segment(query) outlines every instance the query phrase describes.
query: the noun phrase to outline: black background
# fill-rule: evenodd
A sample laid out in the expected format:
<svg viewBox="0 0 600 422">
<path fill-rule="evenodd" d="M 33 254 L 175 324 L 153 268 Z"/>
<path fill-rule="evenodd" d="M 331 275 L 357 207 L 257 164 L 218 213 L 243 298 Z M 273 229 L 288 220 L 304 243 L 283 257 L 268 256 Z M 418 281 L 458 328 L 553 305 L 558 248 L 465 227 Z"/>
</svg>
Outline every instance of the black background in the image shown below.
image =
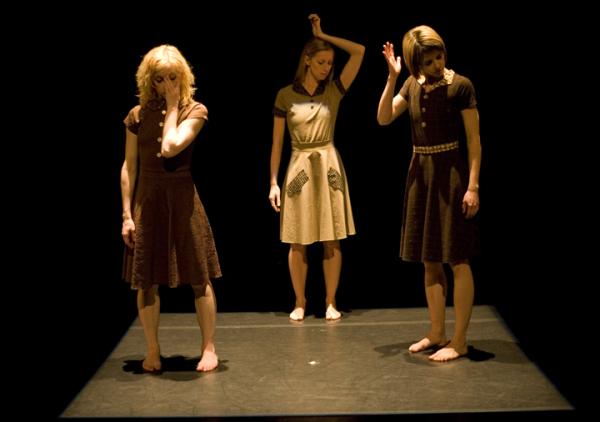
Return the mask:
<svg viewBox="0 0 600 422">
<path fill-rule="evenodd" d="M 136 103 L 135 71 L 146 51 L 165 42 L 177 46 L 192 65 L 198 88 L 196 98 L 209 108 L 209 121 L 196 140 L 194 176 L 214 233 L 224 277 L 214 283 L 219 312 L 246 311 L 290 312 L 294 301 L 287 265 L 287 247 L 279 242 L 279 221 L 268 202 L 272 107 L 278 89 L 291 82 L 303 44 L 311 35 L 308 13 L 320 13 L 324 32 L 353 40 L 368 47 L 362 68 L 342 103 L 336 127 L 336 140 L 348 177 L 358 235 L 341 242 L 344 260 L 338 302 L 342 311 L 365 308 L 425 306 L 421 266 L 402 262 L 398 256 L 404 179 L 411 153 L 410 132 L 407 115 L 385 128 L 376 125 L 377 104 L 388 73 L 381 51 L 384 41 L 391 40 L 400 52 L 401 38 L 407 30 L 422 23 L 434 27 L 446 41 L 449 68 L 472 79 L 477 93 L 483 151 L 480 218 L 482 254 L 473 260 L 476 286 L 475 304 L 495 305 L 524 349 L 574 405 L 582 406 L 584 393 L 575 380 L 580 362 L 566 361 L 566 355 L 589 341 L 580 333 L 589 278 L 582 243 L 575 238 L 592 232 L 581 227 L 587 215 L 573 211 L 591 169 L 582 165 L 587 155 L 573 146 L 579 134 L 564 106 L 574 88 L 565 82 L 578 67 L 567 53 L 572 37 L 564 36 L 572 15 L 561 9 L 544 8 L 543 14 L 506 3 L 447 3 L 403 5 L 398 2 L 369 1 L 358 7 L 339 1 L 301 1 L 294 4 L 228 3 L 193 5 L 183 10 L 180 4 L 138 4 L 136 13 L 93 3 L 76 10 L 55 5 L 36 12 L 27 22 L 34 36 L 22 52 L 34 59 L 30 69 L 34 91 L 29 108 L 37 118 L 25 123 L 35 139 L 35 183 L 26 185 L 25 195 L 37 198 L 32 208 L 35 253 L 25 252 L 24 272 L 36 280 L 24 287 L 36 299 L 30 329 L 19 334 L 36 345 L 31 366 L 43 365 L 47 375 L 33 387 L 44 403 L 34 410 L 54 416 L 63 410 L 116 345 L 136 316 L 135 295 L 121 279 L 122 240 L 119 178 L 126 138 L 122 119 Z M 324 297 L 319 245 L 310 248 L 311 263 L 307 288 L 309 312 L 320 313 Z M 162 312 L 193 312 L 192 293 L 185 288 L 163 291 Z M 348 57 L 337 49 L 336 72 Z M 280 174 L 282 178 L 290 148 L 286 144 Z"/>
</svg>

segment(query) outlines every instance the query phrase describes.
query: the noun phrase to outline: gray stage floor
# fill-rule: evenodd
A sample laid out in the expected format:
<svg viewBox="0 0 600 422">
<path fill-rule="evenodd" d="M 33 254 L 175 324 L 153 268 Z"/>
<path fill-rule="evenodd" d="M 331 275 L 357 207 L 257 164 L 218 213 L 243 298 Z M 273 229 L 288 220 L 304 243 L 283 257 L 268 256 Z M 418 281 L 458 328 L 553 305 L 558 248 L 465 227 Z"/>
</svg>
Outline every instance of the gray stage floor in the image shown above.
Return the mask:
<svg viewBox="0 0 600 422">
<path fill-rule="evenodd" d="M 344 314 L 342 321 L 330 322 L 309 316 L 303 323 L 292 323 L 284 313 L 222 313 L 218 315 L 217 350 L 220 360 L 220 370 L 210 373 L 196 373 L 194 369 L 199 357 L 200 332 L 193 314 L 165 314 L 161 316 L 160 338 L 163 358 L 163 371 L 159 376 L 140 372 L 145 342 L 139 320 L 135 321 L 107 360 L 63 413 L 62 417 L 197 416 L 209 417 L 242 416 L 366 415 L 472 412 L 508 412 L 570 410 L 571 406 L 534 363 L 528 359 L 493 307 L 477 306 L 474 310 L 469 333 L 470 352 L 468 357 L 447 363 L 428 362 L 427 353 L 411 354 L 406 350 L 410 343 L 424 335 L 429 327 L 426 308 L 357 310 Z M 447 331 L 453 333 L 453 313 L 449 308 Z"/>
</svg>

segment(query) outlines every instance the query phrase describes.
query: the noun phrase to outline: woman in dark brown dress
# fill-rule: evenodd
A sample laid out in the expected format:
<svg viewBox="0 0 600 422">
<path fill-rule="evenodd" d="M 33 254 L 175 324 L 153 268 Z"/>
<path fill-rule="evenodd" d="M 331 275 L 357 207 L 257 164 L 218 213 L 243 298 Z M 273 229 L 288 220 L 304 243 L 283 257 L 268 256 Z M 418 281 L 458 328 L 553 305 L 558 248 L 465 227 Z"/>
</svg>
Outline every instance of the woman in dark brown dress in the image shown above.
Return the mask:
<svg viewBox="0 0 600 422">
<path fill-rule="evenodd" d="M 473 85 L 470 80 L 446 68 L 446 49 L 442 38 L 429 26 L 418 26 L 407 32 L 403 39 L 403 55 L 410 74 L 398 94 L 394 95 L 395 84 L 401 70 L 401 59 L 395 56 L 393 45 L 388 42 L 384 45 L 383 54 L 388 65 L 389 75 L 379 103 L 377 118 L 380 125 L 388 125 L 408 109 L 411 118 L 413 153 L 408 173 L 405 193 L 400 255 L 406 261 L 423 262 L 426 295 L 432 328 L 425 337 L 408 348 L 410 352 L 438 349 L 429 358 L 435 361 L 447 361 L 457 359 L 467 353 L 467 330 L 473 306 L 474 284 L 469 258 L 476 252 L 477 244 L 476 226 L 473 218 L 479 209 L 479 176 L 481 153 L 478 113 Z M 455 328 L 451 341 L 447 340 L 445 330 L 445 314 L 447 283 L 443 266 L 446 262 L 452 269 L 454 284 Z"/>
<path fill-rule="evenodd" d="M 216 315 L 216 300 L 210 280 L 221 276 L 220 268 L 210 225 L 192 179 L 190 171 L 193 142 L 207 120 L 207 108 L 193 99 L 194 91 L 194 76 L 187 61 L 175 46 L 162 45 L 149 51 L 142 60 L 136 75 L 140 102 L 128 114 L 124 121 L 126 128 L 125 158 L 121 172 L 121 185 L 123 212 L 122 236 L 127 247 L 124 262 L 124 278 L 137 292 L 137 306 L 147 345 L 147 354 L 143 362 L 144 371 L 161 371 L 160 349 L 158 339 L 160 304 L 158 285 L 173 287 L 188 283 L 193 288 L 196 312 L 202 335 L 201 358 L 197 367 L 197 371 L 211 371 L 219 365 L 215 349 L 214 338 Z"/>
</svg>

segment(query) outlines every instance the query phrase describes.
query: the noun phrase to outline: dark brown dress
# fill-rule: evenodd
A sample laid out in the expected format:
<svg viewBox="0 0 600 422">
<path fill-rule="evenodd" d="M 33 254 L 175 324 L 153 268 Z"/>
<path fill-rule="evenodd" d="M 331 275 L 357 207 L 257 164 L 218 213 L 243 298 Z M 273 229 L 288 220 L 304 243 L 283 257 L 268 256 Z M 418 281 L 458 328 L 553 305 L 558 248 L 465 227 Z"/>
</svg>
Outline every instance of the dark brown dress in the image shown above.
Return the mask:
<svg viewBox="0 0 600 422">
<path fill-rule="evenodd" d="M 474 255 L 478 249 L 478 240 L 476 219 L 467 220 L 462 210 L 462 201 L 469 184 L 469 173 L 463 121 L 461 110 L 476 107 L 475 93 L 471 81 L 447 69 L 444 78 L 427 94 L 422 87 L 421 82 L 410 75 L 399 92 L 407 102 L 411 121 L 413 147 L 422 152 L 414 152 L 409 166 L 405 192 L 400 252 L 401 259 L 408 261 L 451 262 L 466 259 Z M 445 149 L 453 143 L 452 149 Z"/>
<path fill-rule="evenodd" d="M 149 102 L 139 113 L 141 122 L 135 123 L 134 111 L 139 105 L 130 111 L 124 121 L 127 128 L 137 135 L 139 167 L 132 207 L 133 218 L 136 229 L 134 250 L 126 248 L 123 269 L 123 278 L 131 284 L 132 288 L 146 288 L 154 284 L 164 284 L 175 287 L 181 284 L 201 285 L 205 289 L 211 279 L 222 276 L 211 228 L 190 173 L 193 143 L 173 158 L 163 158 L 160 153 L 161 148 L 162 126 L 166 112 L 166 102 L 157 100 Z M 187 119 L 207 119 L 207 108 L 196 101 L 179 109 L 178 124 Z"/>
</svg>

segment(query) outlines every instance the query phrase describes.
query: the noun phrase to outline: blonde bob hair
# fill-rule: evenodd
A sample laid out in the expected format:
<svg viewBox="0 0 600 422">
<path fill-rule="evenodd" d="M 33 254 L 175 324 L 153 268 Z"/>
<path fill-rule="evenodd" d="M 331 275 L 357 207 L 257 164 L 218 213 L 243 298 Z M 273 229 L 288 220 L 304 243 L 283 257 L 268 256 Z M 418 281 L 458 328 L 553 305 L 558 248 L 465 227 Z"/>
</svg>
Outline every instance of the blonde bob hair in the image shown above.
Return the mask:
<svg viewBox="0 0 600 422">
<path fill-rule="evenodd" d="M 403 36 L 402 47 L 404 61 L 411 75 L 417 78 L 420 76 L 420 70 L 423 60 L 424 55 L 432 50 L 439 50 L 443 52 L 444 56 L 447 61 L 447 54 L 444 42 L 440 35 L 432 28 L 425 25 L 421 25 L 410 30 Z"/>
</svg>

